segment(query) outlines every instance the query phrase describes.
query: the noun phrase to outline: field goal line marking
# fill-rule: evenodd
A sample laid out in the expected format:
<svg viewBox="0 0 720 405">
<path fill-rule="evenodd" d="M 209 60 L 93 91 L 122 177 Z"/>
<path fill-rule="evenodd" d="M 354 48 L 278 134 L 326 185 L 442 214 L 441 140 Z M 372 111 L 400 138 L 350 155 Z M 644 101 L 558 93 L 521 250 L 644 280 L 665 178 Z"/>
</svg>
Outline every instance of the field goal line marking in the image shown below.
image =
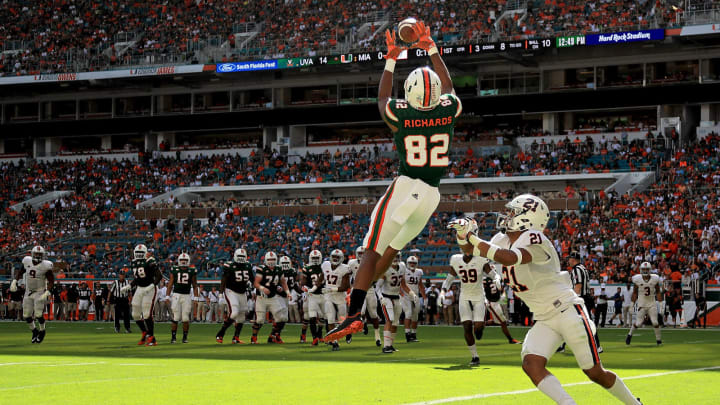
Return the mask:
<svg viewBox="0 0 720 405">
<path fill-rule="evenodd" d="M 483 394 L 455 397 L 412 403 L 405 405 L 429 405 L 480 399 L 499 396 L 527 394 L 525 393 L 539 392 L 538 388 L 533 388 L 531 389 Z M 720 366 L 714 366 L 710 367 L 706 367 L 693 369 L 679 370 L 626 377 L 622 378 L 623 381 L 648 378 L 678 374 L 695 372 L 720 369 Z M 561 386 L 566 387 L 595 384 L 593 381 L 584 381 L 583 382 L 579 382 L 564 384 Z"/>
</svg>

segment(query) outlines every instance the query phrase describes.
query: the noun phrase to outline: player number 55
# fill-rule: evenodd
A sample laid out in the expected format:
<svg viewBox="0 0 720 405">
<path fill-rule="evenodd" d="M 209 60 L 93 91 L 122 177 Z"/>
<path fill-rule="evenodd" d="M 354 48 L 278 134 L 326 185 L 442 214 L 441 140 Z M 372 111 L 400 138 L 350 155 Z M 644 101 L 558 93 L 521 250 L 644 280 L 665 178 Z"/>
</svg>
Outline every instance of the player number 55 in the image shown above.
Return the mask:
<svg viewBox="0 0 720 405">
<path fill-rule="evenodd" d="M 422 135 L 409 135 L 404 138 L 405 147 L 407 154 L 406 162 L 413 167 L 422 167 L 427 165 L 428 161 L 427 138 Z M 450 136 L 446 133 L 436 134 L 431 136 L 429 142 L 432 144 L 441 143 L 433 147 L 429 151 L 431 167 L 447 167 L 449 164 L 449 158 L 447 154 L 450 142 Z"/>
</svg>

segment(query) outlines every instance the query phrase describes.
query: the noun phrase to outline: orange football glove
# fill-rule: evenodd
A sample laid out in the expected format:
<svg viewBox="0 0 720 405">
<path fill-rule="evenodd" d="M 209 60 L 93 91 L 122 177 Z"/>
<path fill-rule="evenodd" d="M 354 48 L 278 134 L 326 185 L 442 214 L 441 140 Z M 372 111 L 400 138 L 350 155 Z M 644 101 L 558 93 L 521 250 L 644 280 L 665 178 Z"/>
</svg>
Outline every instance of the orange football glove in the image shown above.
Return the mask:
<svg viewBox="0 0 720 405">
<path fill-rule="evenodd" d="M 436 45 L 430 34 L 430 28 L 425 26 L 425 24 L 421 21 L 420 21 L 412 27 L 419 40 L 412 47 L 417 48 L 427 51 L 436 46 Z"/>
<path fill-rule="evenodd" d="M 398 46 L 396 43 L 396 33 L 386 29 L 385 35 L 385 39 L 387 48 L 387 54 L 383 57 L 386 59 L 398 60 L 397 59 L 401 52 L 407 49 L 406 47 Z"/>
</svg>

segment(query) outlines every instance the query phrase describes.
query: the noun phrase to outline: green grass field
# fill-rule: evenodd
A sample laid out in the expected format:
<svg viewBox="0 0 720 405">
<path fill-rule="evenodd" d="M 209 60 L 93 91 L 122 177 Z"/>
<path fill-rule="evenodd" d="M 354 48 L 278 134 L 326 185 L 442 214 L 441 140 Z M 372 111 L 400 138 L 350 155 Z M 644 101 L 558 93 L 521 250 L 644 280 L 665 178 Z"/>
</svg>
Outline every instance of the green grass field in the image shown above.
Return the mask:
<svg viewBox="0 0 720 405">
<path fill-rule="evenodd" d="M 189 344 L 169 344 L 169 325 L 160 323 L 155 330 L 160 344 L 155 347 L 136 346 L 139 334 L 115 334 L 110 323 L 49 323 L 46 340 L 40 345 L 30 345 L 30 334 L 24 323 L 2 322 L 0 326 L 0 404 L 168 404 L 173 403 L 196 404 L 361 404 L 373 403 L 400 404 L 440 400 L 432 403 L 547 404 L 552 402 L 536 390 L 520 368 L 520 345 L 508 345 L 498 328 L 488 328 L 479 347 L 481 366 L 472 368 L 467 365 L 470 358 L 459 327 L 421 327 L 418 334 L 421 343 L 407 344 L 401 329 L 396 353 L 384 356 L 375 345 L 371 331 L 369 336 L 357 335 L 351 345 L 341 344 L 341 352 L 331 352 L 329 346 L 315 347 L 298 343 L 299 326 L 289 326 L 284 333 L 285 345 L 230 345 L 228 336 L 223 346 L 213 342 L 218 325 L 192 324 Z M 601 330 L 603 364 L 625 378 L 631 390 L 647 404 L 720 404 L 720 330 L 663 330 L 664 347 L 656 347 L 651 329 L 640 330 L 630 348 L 624 345 L 625 328 Z M 599 386 L 588 383 L 569 352 L 552 357 L 549 367 L 579 404 L 616 404 L 615 399 Z M 518 340 L 524 337 L 525 329 L 513 327 L 512 332 Z M 249 342 L 250 327 L 246 325 L 241 338 Z M 266 324 L 260 336 L 265 340 L 270 329 Z"/>
</svg>

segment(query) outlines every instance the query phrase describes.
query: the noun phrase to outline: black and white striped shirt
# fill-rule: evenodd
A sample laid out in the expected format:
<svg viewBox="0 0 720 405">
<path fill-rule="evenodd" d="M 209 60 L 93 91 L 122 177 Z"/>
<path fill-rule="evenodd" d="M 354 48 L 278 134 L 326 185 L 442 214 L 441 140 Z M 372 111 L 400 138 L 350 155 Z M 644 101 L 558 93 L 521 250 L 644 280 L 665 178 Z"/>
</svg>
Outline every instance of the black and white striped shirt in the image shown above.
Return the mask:
<svg viewBox="0 0 720 405">
<path fill-rule="evenodd" d="M 586 296 L 590 294 L 589 281 L 589 277 L 588 272 L 584 265 L 578 264 L 573 267 L 571 273 L 573 285 L 573 289 L 576 284 L 581 284 L 580 296 Z"/>
<path fill-rule="evenodd" d="M 129 291 L 123 292 L 120 290 L 124 287 L 130 284 L 130 282 L 126 280 L 120 281 L 121 280 L 117 280 L 113 282 L 110 292 L 111 296 L 115 298 L 127 298 L 129 293 Z"/>
<path fill-rule="evenodd" d="M 703 279 L 699 278 L 695 278 L 690 281 L 690 286 L 693 296 L 693 297 L 697 297 L 706 298 L 706 283 Z"/>
</svg>

